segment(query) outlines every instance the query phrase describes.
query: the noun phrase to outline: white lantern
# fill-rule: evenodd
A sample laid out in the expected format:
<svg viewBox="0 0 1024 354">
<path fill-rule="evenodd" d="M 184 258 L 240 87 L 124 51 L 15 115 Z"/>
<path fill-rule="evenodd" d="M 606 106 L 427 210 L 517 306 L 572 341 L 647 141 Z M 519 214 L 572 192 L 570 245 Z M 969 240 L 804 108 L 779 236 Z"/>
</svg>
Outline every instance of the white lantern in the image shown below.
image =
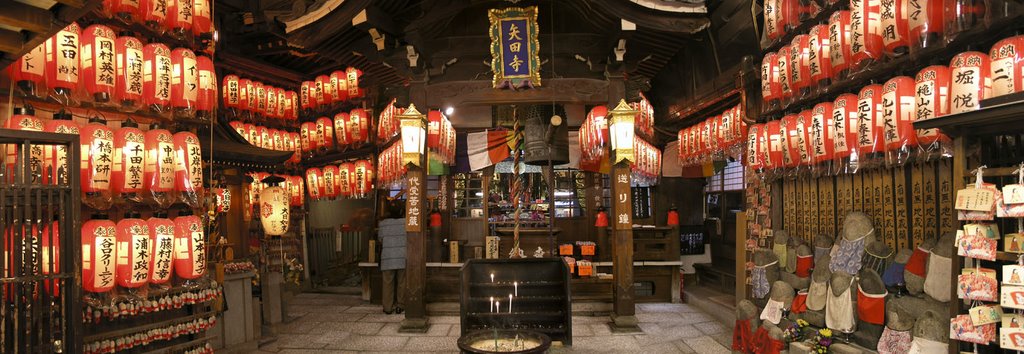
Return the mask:
<svg viewBox="0 0 1024 354">
<path fill-rule="evenodd" d="M 635 160 L 634 153 L 634 134 L 635 118 L 637 111 L 631 108 L 623 98 L 614 109 L 609 112 L 611 116 L 610 123 L 610 139 L 611 147 L 615 155 L 614 164 L 625 160 L 631 162 Z"/>
<path fill-rule="evenodd" d="M 426 137 L 426 117 L 423 113 L 418 112 L 414 104 L 410 104 L 408 108 L 399 116 L 401 131 L 401 135 L 403 150 L 403 165 L 412 164 L 417 166 L 421 165 L 421 156 L 425 153 Z"/>
<path fill-rule="evenodd" d="M 275 185 L 262 190 L 260 194 L 260 204 L 259 206 L 261 222 L 266 235 L 275 236 L 280 236 L 288 231 L 290 219 L 290 192 L 275 184 Z"/>
</svg>

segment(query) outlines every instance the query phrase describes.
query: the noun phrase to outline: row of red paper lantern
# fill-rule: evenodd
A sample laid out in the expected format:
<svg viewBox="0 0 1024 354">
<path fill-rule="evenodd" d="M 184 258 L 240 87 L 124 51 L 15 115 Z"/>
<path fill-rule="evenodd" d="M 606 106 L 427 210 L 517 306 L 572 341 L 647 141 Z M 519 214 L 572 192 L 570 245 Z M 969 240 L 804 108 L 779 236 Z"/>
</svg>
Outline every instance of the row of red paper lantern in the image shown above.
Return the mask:
<svg viewBox="0 0 1024 354">
<path fill-rule="evenodd" d="M 308 155 L 335 150 L 353 149 L 361 147 L 370 142 L 370 123 L 371 118 L 366 110 L 361 108 L 356 108 L 347 113 L 341 112 L 334 115 L 333 119 L 329 117 L 321 117 L 311 122 L 305 122 L 300 125 L 301 149 L 302 153 Z"/>
<path fill-rule="evenodd" d="M 454 163 L 456 139 L 456 132 L 448 117 L 438 110 L 430 110 L 427 115 L 427 148 L 432 157 L 436 158 L 445 165 L 450 165 Z"/>
<path fill-rule="evenodd" d="M 305 184 L 303 176 L 283 175 L 278 175 L 284 179 L 281 187 L 288 191 L 289 203 L 289 207 L 300 207 L 304 205 L 305 199 Z M 246 197 L 246 202 L 251 206 L 259 208 L 259 194 L 266 188 L 271 186 L 261 181 L 271 175 L 265 172 L 253 172 L 248 174 L 254 180 L 250 185 Z"/>
<path fill-rule="evenodd" d="M 747 124 L 743 119 L 744 113 L 740 104 L 724 111 L 720 114 L 689 127 L 681 129 L 678 133 L 679 148 L 678 155 L 679 163 L 683 166 L 695 165 L 707 162 L 713 159 L 720 159 L 727 155 L 733 156 L 738 155 L 736 149 L 741 147 L 747 135 Z"/>
<path fill-rule="evenodd" d="M 948 142 L 949 138 L 934 129 L 914 131 L 913 121 L 932 118 L 979 109 L 979 101 L 997 93 L 1020 92 L 1020 78 L 1006 77 L 996 78 L 989 55 L 979 52 L 965 52 L 954 56 L 949 66 L 933 65 L 920 70 L 914 79 L 908 76 L 894 77 L 881 85 L 874 84 L 863 87 L 858 94 L 840 94 L 835 101 L 820 103 L 811 109 L 751 128 L 747 138 L 748 144 L 747 162 L 751 167 L 770 169 L 808 165 L 856 156 L 861 161 L 879 153 L 896 152 L 896 160 L 888 160 L 902 165 L 911 148 L 923 145 L 927 147 L 937 142 Z M 998 42 L 993 50 L 1007 66 L 1016 72 L 1022 71 L 1018 57 L 1006 55 L 1002 48 L 1013 47 L 1024 38 L 1019 36 Z"/>
<path fill-rule="evenodd" d="M 578 133 L 580 149 L 580 163 L 590 165 L 599 164 L 601 160 L 606 154 L 606 150 L 609 142 L 608 111 L 606 106 L 594 106 L 588 113 L 580 127 Z"/>
<path fill-rule="evenodd" d="M 634 121 L 634 125 L 635 131 L 646 137 L 654 137 L 654 116 L 653 107 L 643 93 L 639 93 L 639 101 L 630 103 L 630 106 L 637 111 Z"/>
<path fill-rule="evenodd" d="M 201 278 L 206 272 L 206 261 L 205 236 L 201 218 L 186 212 L 172 220 L 155 216 L 143 221 L 137 214 L 128 215 L 116 223 L 101 216 L 85 222 L 81 229 L 82 263 L 82 284 L 84 290 L 93 293 L 103 293 L 112 290 L 115 285 L 126 288 L 136 288 L 149 284 L 163 284 L 169 282 L 172 274 L 186 280 Z"/>
<path fill-rule="evenodd" d="M 908 53 L 908 48 L 916 50 L 923 47 L 945 44 L 935 39 L 942 35 L 944 26 L 951 25 L 950 21 L 974 16 L 969 8 L 959 8 L 943 16 L 943 4 L 937 0 L 922 6 L 914 21 L 908 21 L 905 14 L 900 15 L 909 0 L 878 2 L 863 0 L 852 0 L 851 11 L 838 11 L 832 14 L 828 24 L 813 26 L 808 33 L 798 35 L 776 52 L 764 55 L 761 68 L 762 92 L 766 110 L 787 106 L 795 99 L 808 96 L 816 91 L 825 89 L 833 81 L 846 78 L 849 73 L 865 69 L 868 64 L 879 61 L 884 57 L 894 57 Z M 766 4 L 766 21 L 770 17 L 767 13 L 770 6 Z M 774 0 L 786 2 L 790 0 Z"/>
<path fill-rule="evenodd" d="M 649 186 L 656 185 L 661 172 L 662 152 L 656 147 L 637 136 L 634 140 L 634 147 L 635 161 L 631 163 L 630 167 L 633 186 Z"/>
<path fill-rule="evenodd" d="M 146 110 L 159 114 L 166 114 L 173 111 L 177 116 L 209 116 L 217 104 L 216 72 L 212 61 L 208 56 L 197 55 L 187 48 L 169 49 L 166 45 L 156 42 L 145 44 L 133 36 L 116 36 L 112 29 L 103 25 L 91 25 L 82 31 L 76 23 L 72 23 L 14 62 L 7 69 L 17 88 L 25 95 L 43 98 L 49 97 L 63 104 L 74 106 L 83 100 L 97 106 L 112 107 L 125 112 Z"/>
<path fill-rule="evenodd" d="M 403 163 L 403 144 L 401 139 L 399 139 L 379 153 L 377 157 L 377 185 L 384 188 L 394 185 L 403 180 L 406 174 L 406 167 Z"/>
<path fill-rule="evenodd" d="M 298 132 L 292 132 L 285 130 L 281 130 L 239 121 L 232 121 L 228 123 L 236 132 L 248 141 L 251 145 L 269 150 L 282 151 L 292 151 L 296 153 L 286 163 L 295 164 L 301 162 L 301 148 L 302 140 Z"/>
<path fill-rule="evenodd" d="M 373 192 L 375 173 L 373 161 L 369 160 L 357 160 L 334 165 L 310 168 L 306 172 L 306 182 L 308 186 L 309 197 L 314 200 L 342 198 L 356 199 L 369 198 Z"/>
<path fill-rule="evenodd" d="M 235 75 L 226 75 L 223 79 L 221 85 L 222 98 L 224 106 L 230 115 L 237 117 L 247 116 L 296 121 L 300 118 L 298 94 L 294 91 L 285 89 Z"/>
<path fill-rule="evenodd" d="M 404 112 L 404 108 L 396 107 L 396 99 L 392 99 L 388 104 L 381 112 L 378 117 L 377 128 L 377 137 L 379 142 L 386 142 L 396 137 L 400 134 L 400 122 L 398 116 Z"/>
<path fill-rule="evenodd" d="M 36 117 L 30 108 L 19 108 L 11 118 L 5 122 L 4 127 L 10 129 L 80 135 L 81 149 L 80 182 L 83 202 L 95 209 L 104 210 L 109 208 L 113 202 L 142 203 L 152 203 L 164 209 L 179 200 L 193 207 L 199 207 L 204 193 L 201 149 L 198 137 L 193 133 L 187 131 L 175 133 L 162 129 L 151 129 L 145 132 L 129 121 L 123 122 L 121 128 L 115 129 L 108 127 L 103 119 L 94 118 L 84 125 L 77 124 L 68 113 L 56 113 L 53 119 L 45 121 Z M 44 145 L 42 149 L 32 149 L 28 154 L 34 175 L 39 177 L 38 182 L 45 184 L 68 184 L 68 153 L 63 146 Z M 15 146 L 6 146 L 5 168 L 10 182 L 19 173 L 14 172 L 18 166 L 19 148 Z"/>
<path fill-rule="evenodd" d="M 328 75 L 322 75 L 318 76 L 312 81 L 305 81 L 301 83 L 300 90 L 300 98 L 301 108 L 305 110 L 316 110 L 333 104 L 364 97 L 366 93 L 365 89 L 359 88 L 359 83 L 362 76 L 362 71 L 351 66 L 344 70 L 337 70 Z"/>
<path fill-rule="evenodd" d="M 138 23 L 160 34 L 166 31 L 178 38 L 187 38 L 192 36 L 203 37 L 212 36 L 213 30 L 212 13 L 213 9 L 209 0 L 104 0 L 100 12 L 109 17 L 117 19 L 127 24 Z"/>
</svg>

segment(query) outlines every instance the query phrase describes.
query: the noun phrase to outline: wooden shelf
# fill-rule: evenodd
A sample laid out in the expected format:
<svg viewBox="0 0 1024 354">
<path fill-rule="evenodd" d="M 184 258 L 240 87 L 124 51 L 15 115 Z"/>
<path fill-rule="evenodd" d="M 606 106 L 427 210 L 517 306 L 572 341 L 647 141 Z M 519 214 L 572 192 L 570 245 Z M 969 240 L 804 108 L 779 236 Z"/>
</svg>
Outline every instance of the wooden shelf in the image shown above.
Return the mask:
<svg viewBox="0 0 1024 354">
<path fill-rule="evenodd" d="M 948 115 L 941 117 L 924 120 L 914 121 L 914 129 L 925 129 L 938 128 L 944 133 L 953 137 L 1009 134 L 1018 133 L 1024 131 L 1024 120 L 1020 119 L 1024 116 L 1024 92 L 1020 92 L 987 100 L 983 100 L 978 103 L 982 108 L 978 110 Z"/>
<path fill-rule="evenodd" d="M 90 343 L 111 338 L 120 337 L 136 333 L 147 331 L 151 329 L 159 328 L 186 322 L 201 318 L 204 318 L 216 315 L 216 311 L 210 310 L 190 315 L 144 325 L 127 327 L 121 329 L 88 335 L 83 338 L 83 343 Z"/>
<path fill-rule="evenodd" d="M 172 353 L 191 348 L 199 346 L 217 337 L 216 335 L 209 335 L 198 338 L 182 343 L 177 344 L 170 346 L 150 351 L 142 352 L 145 354 L 151 354 Z"/>
</svg>

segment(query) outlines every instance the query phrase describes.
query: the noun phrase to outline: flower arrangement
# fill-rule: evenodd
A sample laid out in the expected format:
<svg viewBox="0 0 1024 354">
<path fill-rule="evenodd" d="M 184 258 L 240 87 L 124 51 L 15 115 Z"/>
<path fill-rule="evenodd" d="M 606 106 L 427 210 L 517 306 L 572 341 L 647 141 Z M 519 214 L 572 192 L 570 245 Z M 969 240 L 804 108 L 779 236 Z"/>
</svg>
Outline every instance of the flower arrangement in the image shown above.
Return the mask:
<svg viewBox="0 0 1024 354">
<path fill-rule="evenodd" d="M 813 345 L 813 353 L 825 354 L 829 353 L 829 347 L 832 343 L 832 330 L 827 328 L 823 328 L 818 331 L 815 337 Z"/>
<path fill-rule="evenodd" d="M 796 342 L 800 341 L 804 339 L 805 328 L 810 324 L 802 319 L 798 319 L 790 325 L 783 333 L 783 339 L 787 342 Z"/>
</svg>

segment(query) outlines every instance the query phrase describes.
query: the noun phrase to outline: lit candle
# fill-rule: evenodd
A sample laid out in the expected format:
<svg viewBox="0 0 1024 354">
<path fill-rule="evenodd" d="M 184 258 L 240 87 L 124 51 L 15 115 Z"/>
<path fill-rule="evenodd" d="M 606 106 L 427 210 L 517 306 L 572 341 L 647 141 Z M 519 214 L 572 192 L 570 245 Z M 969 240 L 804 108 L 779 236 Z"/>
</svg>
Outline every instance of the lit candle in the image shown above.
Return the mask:
<svg viewBox="0 0 1024 354">
<path fill-rule="evenodd" d="M 509 294 L 509 312 L 511 315 L 512 311 L 512 301 L 513 295 L 511 294 Z"/>
<path fill-rule="evenodd" d="M 490 309 L 493 314 L 494 310 L 494 297 L 490 297 L 490 303 L 491 309 Z"/>
<path fill-rule="evenodd" d="M 498 313 L 500 313 L 500 301 L 496 301 L 495 303 L 495 307 L 496 307 Z"/>
<path fill-rule="evenodd" d="M 516 296 L 518 296 L 518 282 L 514 282 L 515 297 Z"/>
<path fill-rule="evenodd" d="M 494 283 L 494 277 L 495 279 L 494 273 L 492 273 L 490 274 L 491 282 Z"/>
</svg>

